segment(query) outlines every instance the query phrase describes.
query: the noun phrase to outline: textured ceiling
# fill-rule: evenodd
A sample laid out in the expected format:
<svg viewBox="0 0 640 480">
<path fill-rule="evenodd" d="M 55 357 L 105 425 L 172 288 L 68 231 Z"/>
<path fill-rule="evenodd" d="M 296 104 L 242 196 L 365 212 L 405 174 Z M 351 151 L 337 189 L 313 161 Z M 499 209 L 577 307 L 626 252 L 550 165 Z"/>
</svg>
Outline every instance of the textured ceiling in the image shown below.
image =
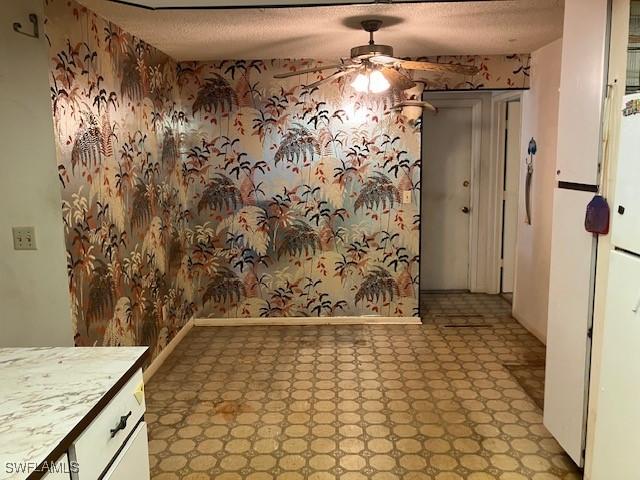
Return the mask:
<svg viewBox="0 0 640 480">
<path fill-rule="evenodd" d="M 387 19 L 386 26 L 376 34 L 376 42 L 393 45 L 397 56 L 528 53 L 562 36 L 563 0 L 522 0 L 459 2 L 327 6 L 296 8 L 268 8 L 196 10 L 148 10 L 103 0 L 79 0 L 86 6 L 178 60 L 297 58 L 332 58 L 348 56 L 350 47 L 367 43 L 367 34 L 354 28 L 360 19 L 369 17 Z M 190 2 L 175 0 L 174 5 L 184 5 Z"/>
</svg>

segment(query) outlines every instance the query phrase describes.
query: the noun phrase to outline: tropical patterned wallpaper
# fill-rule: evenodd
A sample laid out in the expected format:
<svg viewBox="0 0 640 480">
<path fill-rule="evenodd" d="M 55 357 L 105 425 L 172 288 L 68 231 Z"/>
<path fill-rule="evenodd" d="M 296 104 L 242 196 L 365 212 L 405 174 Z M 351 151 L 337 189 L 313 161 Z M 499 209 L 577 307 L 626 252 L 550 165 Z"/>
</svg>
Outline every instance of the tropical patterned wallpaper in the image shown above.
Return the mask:
<svg viewBox="0 0 640 480">
<path fill-rule="evenodd" d="M 314 62 L 275 60 L 269 61 L 227 61 L 212 63 L 180 63 L 178 69 L 179 93 L 191 118 L 183 134 L 182 143 L 185 156 L 185 179 L 192 204 L 192 227 L 194 237 L 190 258 L 194 292 L 202 309 L 199 316 L 224 317 L 259 317 L 360 315 L 417 316 L 420 149 L 420 125 L 399 114 L 385 112 L 395 101 L 394 95 L 370 98 L 357 95 L 346 81 L 326 85 L 310 90 L 300 84 L 308 79 L 273 80 L 273 73 L 306 67 Z"/>
<path fill-rule="evenodd" d="M 264 61 L 181 62 L 178 66 L 179 93 L 185 109 L 190 116 L 181 136 L 195 241 L 191 241 L 190 271 L 201 317 L 365 316 L 418 316 L 419 277 L 420 121 L 388 109 L 400 99 L 420 93 L 412 91 L 369 97 L 356 94 L 346 77 L 310 90 L 303 86 L 323 77 L 323 72 L 284 80 L 273 79 L 273 74 L 317 66 L 321 61 L 280 59 Z M 529 55 L 505 56 L 430 57 L 432 61 L 465 63 L 479 66 L 480 72 L 471 78 L 453 74 L 415 74 L 429 90 L 507 88 L 527 88 L 529 80 Z"/>
<path fill-rule="evenodd" d="M 471 78 L 460 74 L 427 72 L 415 73 L 415 78 L 424 81 L 425 90 L 442 91 L 447 90 L 528 89 L 530 82 L 530 54 L 514 54 L 512 55 L 498 55 L 482 56 L 478 55 L 462 56 L 441 56 L 421 57 L 416 59 L 442 63 L 457 63 L 479 67 L 479 72 Z"/>
<path fill-rule="evenodd" d="M 383 96 L 369 97 L 356 94 L 346 81 L 336 81 L 311 90 L 302 85 L 319 78 L 318 74 L 275 81 L 272 74 L 316 65 L 324 62 L 307 60 L 241 60 L 204 63 L 179 63 L 71 0 L 47 0 L 46 32 L 51 52 L 51 94 L 63 204 L 72 310 L 77 345 L 151 345 L 154 357 L 191 317 L 261 317 L 369 315 L 417 316 L 420 162 L 420 120 L 388 108 L 409 93 L 393 92 Z M 519 88 L 528 86 L 528 55 L 505 57 L 459 57 L 443 59 L 478 65 L 482 71 L 473 78 L 437 75 L 421 76 L 427 89 Z"/>
<path fill-rule="evenodd" d="M 178 128 L 185 115 L 180 109 L 176 77 L 177 65 L 169 57 L 77 4 L 63 0 L 47 0 L 46 34 L 50 45 L 50 81 L 59 174 L 66 239 L 69 286 L 77 345 L 152 345 L 154 357 L 194 313 L 196 306 L 181 262 L 187 247 L 189 212 L 182 179 Z"/>
</svg>

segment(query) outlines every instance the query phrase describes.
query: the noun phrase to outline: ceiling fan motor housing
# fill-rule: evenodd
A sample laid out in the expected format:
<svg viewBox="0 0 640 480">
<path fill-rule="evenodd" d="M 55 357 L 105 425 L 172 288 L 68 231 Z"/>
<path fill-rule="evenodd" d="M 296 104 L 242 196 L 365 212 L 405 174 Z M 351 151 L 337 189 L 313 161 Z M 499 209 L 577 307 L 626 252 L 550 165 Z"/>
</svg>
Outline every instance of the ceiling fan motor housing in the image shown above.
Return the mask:
<svg viewBox="0 0 640 480">
<path fill-rule="evenodd" d="M 390 45 L 369 44 L 353 47 L 351 50 L 351 58 L 368 58 L 374 56 L 382 56 L 393 57 L 393 49 Z"/>
<path fill-rule="evenodd" d="M 382 20 L 376 19 L 368 19 L 360 22 L 362 27 L 370 36 L 370 40 L 368 45 L 364 45 L 353 47 L 351 50 L 351 59 L 363 59 L 370 58 L 374 56 L 382 56 L 393 57 L 393 48 L 388 45 L 379 45 L 374 43 L 373 37 L 373 33 L 379 30 L 382 25 Z"/>
</svg>

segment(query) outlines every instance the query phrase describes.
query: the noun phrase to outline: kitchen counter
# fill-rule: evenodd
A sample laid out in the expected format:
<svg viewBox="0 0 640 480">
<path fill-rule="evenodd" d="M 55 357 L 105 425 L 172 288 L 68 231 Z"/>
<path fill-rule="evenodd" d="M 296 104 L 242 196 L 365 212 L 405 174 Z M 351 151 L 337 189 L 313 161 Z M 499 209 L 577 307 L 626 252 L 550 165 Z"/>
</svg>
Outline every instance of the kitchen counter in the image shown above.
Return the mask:
<svg viewBox="0 0 640 480">
<path fill-rule="evenodd" d="M 145 358 L 147 347 L 57 347 L 53 348 L 0 348 L 0 479 L 18 480 L 41 477 L 42 473 L 33 473 L 34 466 L 47 462 L 55 462 L 64 454 L 78 435 L 84 430 L 131 376 L 140 369 Z M 13 462 L 29 467 L 27 472 L 16 473 Z"/>
</svg>

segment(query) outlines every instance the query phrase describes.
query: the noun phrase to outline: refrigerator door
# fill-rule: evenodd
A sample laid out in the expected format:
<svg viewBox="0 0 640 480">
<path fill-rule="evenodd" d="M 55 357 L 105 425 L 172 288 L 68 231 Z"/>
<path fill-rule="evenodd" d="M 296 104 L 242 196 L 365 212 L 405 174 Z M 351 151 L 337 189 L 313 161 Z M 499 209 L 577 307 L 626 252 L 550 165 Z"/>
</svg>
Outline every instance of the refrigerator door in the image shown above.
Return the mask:
<svg viewBox="0 0 640 480">
<path fill-rule="evenodd" d="M 627 95 L 624 100 L 620 132 L 618 162 L 615 190 L 615 205 L 612 205 L 612 242 L 616 247 L 640 254 L 640 111 L 640 94 Z"/>
<path fill-rule="evenodd" d="M 586 413 L 591 341 L 589 335 L 592 322 L 596 242 L 595 237 L 584 230 L 584 219 L 586 206 L 593 196 L 593 193 L 557 188 L 554 194 L 554 208 L 552 233 L 547 340 L 544 418 L 544 424 L 576 463 L 582 467 L 586 425 Z"/>
<path fill-rule="evenodd" d="M 601 357 L 600 380 L 600 389 L 594 429 L 594 439 L 591 463 L 593 467 L 591 479 L 637 480 L 640 476 L 640 404 L 640 257 L 616 251 L 611 254 L 607 292 L 605 323 Z"/>
</svg>

